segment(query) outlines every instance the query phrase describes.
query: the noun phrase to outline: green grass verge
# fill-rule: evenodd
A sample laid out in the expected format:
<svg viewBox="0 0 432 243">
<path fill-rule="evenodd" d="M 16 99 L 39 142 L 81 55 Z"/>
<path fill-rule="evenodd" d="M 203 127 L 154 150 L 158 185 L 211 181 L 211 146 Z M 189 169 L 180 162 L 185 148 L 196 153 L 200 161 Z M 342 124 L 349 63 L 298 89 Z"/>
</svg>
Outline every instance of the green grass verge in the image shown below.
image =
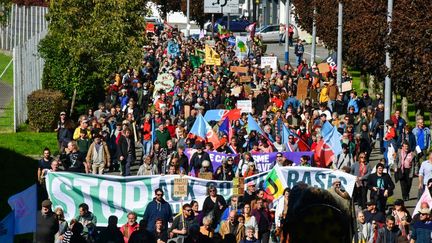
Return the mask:
<svg viewBox="0 0 432 243">
<path fill-rule="evenodd" d="M 42 155 L 43 150 L 46 146 L 51 150 L 54 155 L 57 150 L 57 144 L 56 133 L 46 133 L 24 132 L 20 132 L 16 133 L 8 133 L 0 134 L 0 148 L 8 149 L 14 151 L 19 154 L 24 155 Z"/>
<path fill-rule="evenodd" d="M 3 76 L 0 80 L 1 80 L 8 84 L 12 86 L 13 84 L 13 64 L 11 64 L 4 75 Z M 1 74 L 8 64 L 11 61 L 12 57 L 4 54 L 2 53 L 0 53 L 0 74 Z"/>
<path fill-rule="evenodd" d="M 0 133 L 9 133 L 13 132 L 14 120 L 13 115 L 14 117 L 14 104 L 13 99 L 12 99 L 5 109 L 3 114 L 0 117 Z"/>
</svg>

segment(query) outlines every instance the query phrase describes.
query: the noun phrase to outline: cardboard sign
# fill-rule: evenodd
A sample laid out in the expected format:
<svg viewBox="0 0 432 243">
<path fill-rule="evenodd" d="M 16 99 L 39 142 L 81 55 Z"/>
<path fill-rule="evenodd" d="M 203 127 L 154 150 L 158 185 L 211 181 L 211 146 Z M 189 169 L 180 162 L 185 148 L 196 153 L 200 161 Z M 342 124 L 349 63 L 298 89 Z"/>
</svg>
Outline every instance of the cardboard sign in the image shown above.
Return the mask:
<svg viewBox="0 0 432 243">
<path fill-rule="evenodd" d="M 251 76 L 241 76 L 240 78 L 240 82 L 244 83 L 251 82 Z"/>
<path fill-rule="evenodd" d="M 248 96 L 252 91 L 251 87 L 248 85 L 243 85 L 243 88 L 245 92 L 246 96 Z"/>
<path fill-rule="evenodd" d="M 244 177 L 235 177 L 233 180 L 233 195 L 241 196 L 244 195 Z"/>
<path fill-rule="evenodd" d="M 237 104 L 236 108 L 241 110 L 241 113 L 252 113 L 252 101 L 250 100 L 239 100 L 238 99 Z"/>
<path fill-rule="evenodd" d="M 232 66 L 230 68 L 231 73 L 232 72 L 243 73 L 247 73 L 248 71 L 248 67 Z"/>
<path fill-rule="evenodd" d="M 342 92 L 344 92 L 351 91 L 352 89 L 352 82 L 350 81 L 346 81 L 348 82 L 343 82 L 342 85 Z"/>
<path fill-rule="evenodd" d="M 296 98 L 300 100 L 303 100 L 307 98 L 308 96 L 308 90 L 309 80 L 305 79 L 299 79 L 298 82 L 297 90 L 297 94 Z"/>
<path fill-rule="evenodd" d="M 326 63 L 320 63 L 319 65 L 318 63 L 318 68 L 320 73 L 325 73 L 330 72 L 330 66 Z"/>
<path fill-rule="evenodd" d="M 187 197 L 188 193 L 188 179 L 186 178 L 175 178 L 174 181 L 174 193 L 173 191 L 174 197 Z"/>
<path fill-rule="evenodd" d="M 204 173 L 199 173 L 199 178 L 208 180 L 212 180 L 213 178 L 213 174 L 210 172 L 202 172 Z"/>
<path fill-rule="evenodd" d="M 269 66 L 273 71 L 277 71 L 277 57 L 275 56 L 265 56 L 261 57 L 261 68 L 266 68 L 264 67 Z"/>
<path fill-rule="evenodd" d="M 242 90 L 242 87 L 241 86 L 237 86 L 233 88 L 232 91 L 231 91 L 234 96 L 239 96 Z"/>
</svg>

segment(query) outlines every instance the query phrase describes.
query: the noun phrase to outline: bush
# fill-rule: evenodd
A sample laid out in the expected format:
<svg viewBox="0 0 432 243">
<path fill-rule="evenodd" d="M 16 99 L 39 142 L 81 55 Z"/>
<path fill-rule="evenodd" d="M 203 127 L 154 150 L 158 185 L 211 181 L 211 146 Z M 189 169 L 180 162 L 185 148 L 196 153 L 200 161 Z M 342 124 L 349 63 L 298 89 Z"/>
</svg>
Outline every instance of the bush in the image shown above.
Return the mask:
<svg viewBox="0 0 432 243">
<path fill-rule="evenodd" d="M 47 90 L 41 89 L 43 90 L 37 90 L 33 92 L 29 95 L 27 100 L 28 114 L 29 125 L 31 129 L 38 132 L 47 131 L 52 131 L 55 126 L 60 112 L 64 110 L 64 101 L 63 103 L 64 95 L 59 91 Z"/>
</svg>

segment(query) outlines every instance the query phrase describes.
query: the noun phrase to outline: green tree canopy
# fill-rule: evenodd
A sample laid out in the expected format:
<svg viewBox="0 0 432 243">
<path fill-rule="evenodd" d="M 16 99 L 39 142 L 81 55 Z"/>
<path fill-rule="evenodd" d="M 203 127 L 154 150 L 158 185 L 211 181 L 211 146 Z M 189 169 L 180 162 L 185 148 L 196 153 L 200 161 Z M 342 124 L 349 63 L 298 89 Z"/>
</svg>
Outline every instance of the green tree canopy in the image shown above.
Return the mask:
<svg viewBox="0 0 432 243">
<path fill-rule="evenodd" d="M 40 42 L 39 51 L 45 60 L 45 66 L 43 74 L 43 87 L 62 91 L 70 99 L 75 88 L 77 89 L 77 101 L 81 104 L 92 104 L 102 98 L 104 85 L 109 75 L 120 68 L 137 67 L 142 59 L 142 47 L 145 43 L 144 28 L 145 30 L 144 16 L 147 12 L 146 1 L 134 0 L 61 0 L 51 2 L 48 15 L 49 27 L 47 37 Z"/>
</svg>

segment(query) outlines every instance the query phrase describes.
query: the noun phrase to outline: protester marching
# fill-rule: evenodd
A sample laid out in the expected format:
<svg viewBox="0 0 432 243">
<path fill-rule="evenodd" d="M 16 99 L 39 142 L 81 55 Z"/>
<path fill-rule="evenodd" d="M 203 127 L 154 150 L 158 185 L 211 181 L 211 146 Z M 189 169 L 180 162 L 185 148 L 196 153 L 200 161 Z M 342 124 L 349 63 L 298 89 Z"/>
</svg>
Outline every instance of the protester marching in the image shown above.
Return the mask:
<svg viewBox="0 0 432 243">
<path fill-rule="evenodd" d="M 148 45 L 143 47 L 142 65 L 113 74 L 97 109 L 81 114 L 76 127 L 64 111 L 60 113 L 57 131 L 60 156 L 53 159 L 48 148 L 43 151 L 43 158 L 39 161 L 37 175 L 40 187 L 47 192 L 37 216 L 36 242 L 321 242 L 430 242 L 432 230 L 430 211 L 432 204 L 432 155 L 429 151 L 432 134 L 419 117 L 413 129 L 397 110 L 390 120 L 384 121 L 384 106 L 380 93 L 373 99 L 366 90 L 352 90 L 352 79 L 344 68 L 342 88 L 335 85 L 336 69 L 323 62 L 310 65 L 303 57 L 304 49 L 301 39 L 295 45 L 296 63 L 280 65 L 274 53 L 267 53 L 259 35 L 255 35 L 255 25 L 249 27 L 248 36 L 239 36 L 218 27 L 218 36 L 213 39 L 202 34 L 197 38 L 186 38 L 176 27 L 168 26 L 148 36 Z M 413 179 L 417 175 L 419 179 L 418 204 L 412 216 L 403 205 L 408 202 Z M 389 207 L 388 198 L 392 196 L 399 181 L 403 196 Z M 378 146 L 384 159 L 376 164 L 370 161 L 371 151 Z"/>
</svg>

